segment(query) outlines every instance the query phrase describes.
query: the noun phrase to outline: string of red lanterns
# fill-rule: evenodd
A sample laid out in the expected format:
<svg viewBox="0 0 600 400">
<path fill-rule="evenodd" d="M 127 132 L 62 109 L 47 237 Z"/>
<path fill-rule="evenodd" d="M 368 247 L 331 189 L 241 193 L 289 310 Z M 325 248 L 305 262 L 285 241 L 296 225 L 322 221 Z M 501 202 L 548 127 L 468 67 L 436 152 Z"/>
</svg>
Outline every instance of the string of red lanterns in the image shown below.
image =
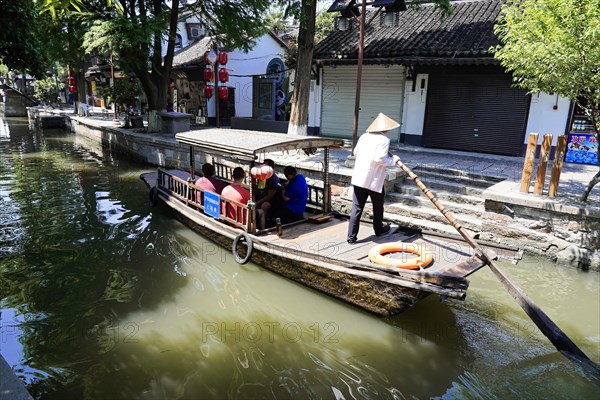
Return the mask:
<svg viewBox="0 0 600 400">
<path fill-rule="evenodd" d="M 213 96 L 214 92 L 213 86 L 208 84 L 214 81 L 215 86 L 218 86 L 218 90 L 219 99 L 224 100 L 228 100 L 228 88 L 225 86 L 219 86 L 217 84 L 214 70 L 212 66 L 217 63 L 223 66 L 227 64 L 228 60 L 228 54 L 224 51 L 220 51 L 216 57 L 215 56 L 214 51 L 206 51 L 204 54 L 204 60 L 206 67 L 203 72 L 203 77 L 205 82 L 204 95 L 205 98 L 209 99 Z M 229 78 L 228 72 L 226 68 L 219 68 L 218 77 L 219 82 L 224 83 L 228 82 Z"/>
<path fill-rule="evenodd" d="M 76 93 L 77 89 L 76 85 L 77 81 L 75 77 L 75 71 L 71 70 L 70 69 L 67 73 L 67 77 L 68 89 L 70 93 Z"/>
</svg>

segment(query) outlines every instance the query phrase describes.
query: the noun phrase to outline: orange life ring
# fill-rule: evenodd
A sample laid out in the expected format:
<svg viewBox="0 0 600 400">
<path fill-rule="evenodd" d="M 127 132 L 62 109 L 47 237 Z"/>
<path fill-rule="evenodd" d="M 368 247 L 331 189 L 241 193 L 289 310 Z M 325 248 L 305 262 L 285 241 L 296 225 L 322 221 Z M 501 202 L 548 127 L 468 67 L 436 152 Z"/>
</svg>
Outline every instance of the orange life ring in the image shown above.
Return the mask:
<svg viewBox="0 0 600 400">
<path fill-rule="evenodd" d="M 410 269 L 414 270 L 428 267 L 433 260 L 432 254 L 426 254 L 421 250 L 421 246 L 413 243 L 392 242 L 394 243 L 385 243 L 376 245 L 369 250 L 368 257 L 370 261 L 376 264 L 394 267 L 404 269 Z M 393 252 L 399 252 L 417 254 L 419 257 L 407 259 L 396 259 L 384 256 L 384 255 Z"/>
</svg>

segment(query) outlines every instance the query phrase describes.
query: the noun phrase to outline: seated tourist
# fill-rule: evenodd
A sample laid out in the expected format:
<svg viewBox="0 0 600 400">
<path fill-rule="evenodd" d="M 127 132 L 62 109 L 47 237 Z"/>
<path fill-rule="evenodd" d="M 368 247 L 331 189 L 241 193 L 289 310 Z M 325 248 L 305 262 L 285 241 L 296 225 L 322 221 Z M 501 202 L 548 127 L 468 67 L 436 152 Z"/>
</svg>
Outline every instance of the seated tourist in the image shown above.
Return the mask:
<svg viewBox="0 0 600 400">
<path fill-rule="evenodd" d="M 304 218 L 304 213 L 308 199 L 308 186 L 305 178 L 302 174 L 298 174 L 296 168 L 292 166 L 286 166 L 283 173 L 288 181 L 285 187 L 282 186 L 282 195 L 281 197 L 283 201 L 277 209 L 273 219 L 269 219 L 274 222 L 275 218 L 280 218 L 282 223 L 287 223 L 297 221 Z"/>
<path fill-rule="evenodd" d="M 249 190 L 243 187 L 242 184 L 245 178 L 245 173 L 242 167 L 235 167 L 232 176 L 234 182 L 224 188 L 221 193 L 221 198 L 234 201 L 246 205 L 250 199 L 250 194 Z M 228 203 L 226 209 L 226 214 L 228 218 L 235 220 L 238 222 L 245 223 L 247 218 L 243 209 L 235 207 L 231 204 Z"/>
<path fill-rule="evenodd" d="M 257 189 L 256 201 L 257 219 L 258 229 L 264 229 L 266 225 L 266 220 L 268 217 L 269 211 L 278 205 L 278 203 L 281 199 L 281 185 L 279 177 L 274 172 L 271 177 L 266 180 L 264 189 Z M 265 159 L 264 163 L 274 169 L 274 161 L 271 159 Z"/>
<path fill-rule="evenodd" d="M 214 166 L 209 163 L 205 163 L 202 167 L 203 176 L 197 179 L 195 183 L 196 186 L 205 191 L 209 191 L 217 194 L 221 194 L 222 190 L 227 184 L 214 176 Z M 201 204 L 203 199 L 202 192 L 197 192 L 197 202 Z"/>
</svg>

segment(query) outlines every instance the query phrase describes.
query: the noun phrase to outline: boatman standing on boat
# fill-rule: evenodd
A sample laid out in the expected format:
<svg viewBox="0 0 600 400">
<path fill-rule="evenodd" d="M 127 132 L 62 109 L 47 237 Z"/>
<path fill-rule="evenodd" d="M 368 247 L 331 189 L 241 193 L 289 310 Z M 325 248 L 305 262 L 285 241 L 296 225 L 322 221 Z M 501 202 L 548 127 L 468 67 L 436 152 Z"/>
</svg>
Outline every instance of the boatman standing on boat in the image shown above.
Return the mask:
<svg viewBox="0 0 600 400">
<path fill-rule="evenodd" d="M 347 242 L 351 244 L 356 243 L 360 225 L 360 219 L 367 200 L 370 196 L 373 208 L 373 230 L 378 237 L 390 231 L 390 225 L 383 225 L 384 201 L 385 194 L 383 186 L 387 167 L 395 165 L 400 160 L 398 156 L 389 156 L 390 139 L 386 135 L 390 130 L 398 128 L 400 124 L 380 112 L 377 117 L 367 129 L 365 134 L 361 135 L 354 149 L 355 163 L 351 182 L 353 186 L 353 199 L 347 237 Z"/>
</svg>

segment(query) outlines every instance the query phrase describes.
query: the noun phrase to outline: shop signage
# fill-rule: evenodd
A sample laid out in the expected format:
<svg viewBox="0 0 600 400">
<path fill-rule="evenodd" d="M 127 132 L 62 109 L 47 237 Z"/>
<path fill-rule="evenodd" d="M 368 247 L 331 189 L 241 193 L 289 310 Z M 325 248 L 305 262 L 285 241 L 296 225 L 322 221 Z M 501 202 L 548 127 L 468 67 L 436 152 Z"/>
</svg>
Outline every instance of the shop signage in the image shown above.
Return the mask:
<svg viewBox="0 0 600 400">
<path fill-rule="evenodd" d="M 565 161 L 573 163 L 596 165 L 598 164 L 598 144 L 594 134 L 570 133 L 568 143 Z"/>
</svg>

